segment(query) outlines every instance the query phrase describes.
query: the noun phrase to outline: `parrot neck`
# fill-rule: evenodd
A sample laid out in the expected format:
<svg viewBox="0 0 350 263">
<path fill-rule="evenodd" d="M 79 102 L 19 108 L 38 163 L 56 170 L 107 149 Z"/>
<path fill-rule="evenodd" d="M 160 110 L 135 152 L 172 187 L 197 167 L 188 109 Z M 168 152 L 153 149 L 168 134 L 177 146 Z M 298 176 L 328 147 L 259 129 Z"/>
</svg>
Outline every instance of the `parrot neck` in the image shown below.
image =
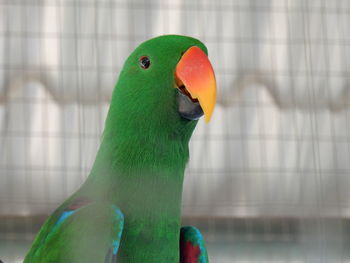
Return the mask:
<svg viewBox="0 0 350 263">
<path fill-rule="evenodd" d="M 147 125 L 125 120 L 113 120 L 115 116 L 108 115 L 101 145 L 96 158 L 91 174 L 82 188 L 91 195 L 108 200 L 120 208 L 126 219 L 125 228 L 123 232 L 124 244 L 133 244 L 134 247 L 125 246 L 121 249 L 125 254 L 134 255 L 133 250 L 135 246 L 139 249 L 140 261 L 131 261 L 126 257 L 125 262 L 179 262 L 178 253 L 181 214 L 181 205 L 184 171 L 189 155 L 188 143 L 196 122 L 185 123 L 188 127 L 183 127 L 184 131 L 171 132 L 163 127 L 152 127 L 150 123 L 160 123 L 156 121 L 150 121 Z M 167 261 L 169 255 L 175 260 Z M 143 261 L 143 258 L 149 258 L 149 261 Z M 164 261 L 160 259 L 164 253 Z M 155 240 L 156 236 L 160 241 Z"/>
<path fill-rule="evenodd" d="M 158 132 L 156 137 L 151 136 L 150 132 L 144 131 L 132 133 L 128 132 L 126 137 L 124 132 L 120 131 L 106 130 L 93 169 L 86 183 L 90 193 L 94 192 L 97 198 L 107 199 L 120 208 L 126 218 L 120 255 L 122 262 L 179 262 L 179 236 L 181 224 L 181 204 L 184 172 L 188 157 L 188 140 L 174 136 L 171 138 L 167 135 L 163 135 Z M 138 253 L 134 253 L 137 247 Z"/>
<path fill-rule="evenodd" d="M 190 136 L 179 136 L 175 133 L 171 134 L 159 132 L 153 133 L 150 127 L 143 129 L 139 127 L 132 132 L 123 130 L 111 129 L 105 130 L 100 148 L 97 155 L 91 174 L 92 177 L 103 177 L 107 175 L 112 176 L 108 180 L 117 181 L 125 177 L 130 178 L 146 177 L 147 174 L 152 175 L 155 181 L 162 179 L 170 180 L 175 178 L 181 181 L 183 180 L 183 175 L 189 156 L 188 142 Z M 100 173 L 103 169 L 103 174 Z"/>
<path fill-rule="evenodd" d="M 160 122 L 154 121 L 147 122 L 146 126 L 139 122 L 134 122 L 116 118 L 117 114 L 111 114 L 110 110 L 107 119 L 101 145 L 97 155 L 96 160 L 86 184 L 92 186 L 88 188 L 97 193 L 99 188 L 104 197 L 107 193 L 113 197 L 115 196 L 119 203 L 128 202 L 126 203 L 134 202 L 135 204 L 147 202 L 151 205 L 152 202 L 156 203 L 161 207 L 163 204 L 169 208 L 169 202 L 175 210 L 170 212 L 180 213 L 182 189 L 185 167 L 189 157 L 188 143 L 197 122 L 186 122 L 181 131 L 173 129 L 173 132 L 160 127 L 152 127 L 151 124 Z M 139 201 L 136 193 L 140 193 Z"/>
</svg>

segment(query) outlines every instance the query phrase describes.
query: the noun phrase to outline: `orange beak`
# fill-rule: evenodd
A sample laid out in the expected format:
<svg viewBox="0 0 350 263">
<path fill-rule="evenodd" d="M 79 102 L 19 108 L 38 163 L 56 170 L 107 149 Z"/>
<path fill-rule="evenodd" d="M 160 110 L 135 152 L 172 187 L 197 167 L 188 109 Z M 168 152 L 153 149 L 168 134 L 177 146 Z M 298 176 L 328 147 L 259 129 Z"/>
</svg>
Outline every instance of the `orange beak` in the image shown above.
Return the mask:
<svg viewBox="0 0 350 263">
<path fill-rule="evenodd" d="M 192 100 L 196 100 L 197 99 L 203 111 L 205 118 L 205 122 L 208 123 L 210 119 L 213 112 L 216 100 L 216 84 L 215 75 L 211 64 L 207 56 L 200 48 L 196 46 L 191 46 L 183 55 L 176 67 L 175 75 L 176 79 L 176 83 L 179 87 L 184 84 L 186 90 L 189 94 Z"/>
</svg>

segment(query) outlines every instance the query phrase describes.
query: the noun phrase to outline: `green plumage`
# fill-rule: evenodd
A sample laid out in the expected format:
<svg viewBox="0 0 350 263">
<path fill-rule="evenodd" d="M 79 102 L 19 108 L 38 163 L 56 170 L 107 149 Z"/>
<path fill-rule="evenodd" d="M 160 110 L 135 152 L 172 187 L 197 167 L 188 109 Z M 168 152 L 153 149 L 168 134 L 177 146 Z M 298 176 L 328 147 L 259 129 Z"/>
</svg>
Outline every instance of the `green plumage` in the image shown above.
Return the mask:
<svg viewBox="0 0 350 263">
<path fill-rule="evenodd" d="M 198 40 L 188 37 L 169 35 L 152 39 L 141 44 L 129 57 L 125 63 L 114 91 L 106 122 L 101 144 L 95 162 L 88 178 L 81 188 L 59 207 L 44 224 L 26 258 L 24 263 L 69 262 L 103 262 L 116 234 L 120 221 L 113 214 L 112 206 L 119 208 L 124 216 L 124 225 L 117 257 L 119 263 L 153 262 L 179 263 L 179 247 L 182 185 L 185 167 L 189 157 L 188 143 L 197 122 L 181 118 L 177 110 L 176 91 L 174 87 L 174 71 L 182 53 L 192 46 L 198 46 L 207 54 L 206 47 Z M 60 225 L 55 224 L 65 210 L 78 198 L 86 198 L 92 202 L 79 208 Z M 149 56 L 151 64 L 147 70 L 140 67 L 139 61 L 141 56 Z"/>
</svg>

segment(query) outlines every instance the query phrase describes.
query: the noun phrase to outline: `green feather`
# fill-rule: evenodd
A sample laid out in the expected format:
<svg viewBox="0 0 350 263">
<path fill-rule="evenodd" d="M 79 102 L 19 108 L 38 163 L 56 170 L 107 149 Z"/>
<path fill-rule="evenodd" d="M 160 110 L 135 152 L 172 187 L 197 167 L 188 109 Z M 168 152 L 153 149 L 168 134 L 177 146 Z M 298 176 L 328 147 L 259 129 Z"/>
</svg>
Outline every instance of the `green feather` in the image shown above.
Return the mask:
<svg viewBox="0 0 350 263">
<path fill-rule="evenodd" d="M 35 240 L 32 248 L 26 257 L 24 262 L 38 262 L 42 263 L 55 262 L 104 262 L 109 249 L 113 251 L 113 241 L 118 238 L 123 226 L 123 217 L 116 211 L 115 207 L 101 203 L 92 203 L 77 210 L 77 212 L 68 217 L 61 223 L 56 224 L 57 220 L 53 220 L 59 212 L 54 214 L 46 223 Z"/>
</svg>

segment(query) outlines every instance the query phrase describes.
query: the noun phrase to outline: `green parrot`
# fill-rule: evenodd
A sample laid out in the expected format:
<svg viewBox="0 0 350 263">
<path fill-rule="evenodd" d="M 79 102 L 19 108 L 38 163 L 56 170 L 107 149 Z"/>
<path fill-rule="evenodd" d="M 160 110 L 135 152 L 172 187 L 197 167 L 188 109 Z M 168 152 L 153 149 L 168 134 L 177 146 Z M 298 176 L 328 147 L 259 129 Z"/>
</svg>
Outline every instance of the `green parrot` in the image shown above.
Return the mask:
<svg viewBox="0 0 350 263">
<path fill-rule="evenodd" d="M 174 35 L 166 35 L 151 39 L 138 46 L 126 60 L 113 93 L 100 147 L 88 178 L 80 188 L 52 213 L 41 228 L 24 260 L 25 263 L 71 262 L 136 263 L 198 263 L 209 262 L 203 238 L 198 229 L 190 226 L 181 227 L 181 202 L 185 167 L 189 157 L 188 143 L 199 118 L 204 115 L 206 123 L 210 120 L 216 102 L 216 82 L 214 72 L 207 56 L 207 49 L 203 43 L 196 39 L 190 37 Z"/>
</svg>

